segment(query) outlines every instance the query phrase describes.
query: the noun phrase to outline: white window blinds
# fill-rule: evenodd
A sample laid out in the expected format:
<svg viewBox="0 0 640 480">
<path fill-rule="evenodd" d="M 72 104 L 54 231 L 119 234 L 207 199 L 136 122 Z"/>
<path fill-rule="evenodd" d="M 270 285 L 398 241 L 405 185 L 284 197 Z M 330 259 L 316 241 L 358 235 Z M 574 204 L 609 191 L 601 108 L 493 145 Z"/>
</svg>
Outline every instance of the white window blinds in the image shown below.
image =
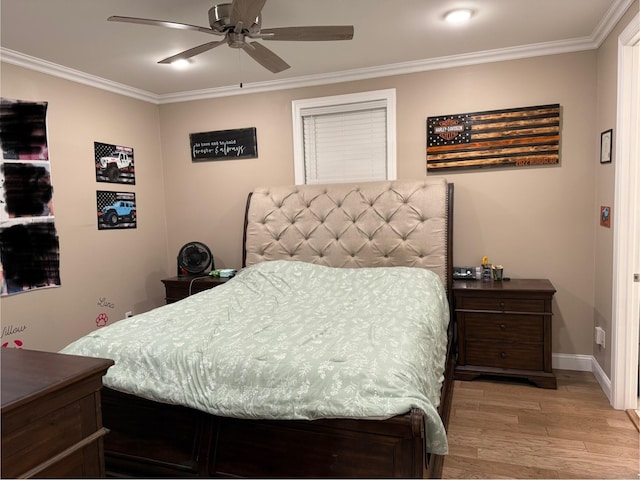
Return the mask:
<svg viewBox="0 0 640 480">
<path fill-rule="evenodd" d="M 306 183 L 328 183 L 385 180 L 387 171 L 386 166 L 386 105 L 382 102 L 366 102 L 368 103 L 346 106 L 340 106 L 342 111 L 325 107 L 303 111 L 304 156 Z"/>
<path fill-rule="evenodd" d="M 294 102 L 294 148 L 296 183 L 300 184 L 327 183 L 339 183 L 395 179 L 395 96 L 388 91 L 381 91 L 304 100 Z"/>
</svg>

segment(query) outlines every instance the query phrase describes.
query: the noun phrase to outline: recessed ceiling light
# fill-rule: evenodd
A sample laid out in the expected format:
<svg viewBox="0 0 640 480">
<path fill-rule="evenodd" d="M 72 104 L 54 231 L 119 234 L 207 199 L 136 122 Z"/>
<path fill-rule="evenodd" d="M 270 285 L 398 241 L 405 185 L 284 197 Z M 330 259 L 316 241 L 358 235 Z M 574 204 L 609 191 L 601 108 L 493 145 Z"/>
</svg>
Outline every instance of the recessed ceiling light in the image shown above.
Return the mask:
<svg viewBox="0 0 640 480">
<path fill-rule="evenodd" d="M 449 12 L 445 15 L 445 20 L 450 23 L 459 24 L 467 22 L 471 17 L 473 13 L 471 9 L 457 9 Z"/>
<path fill-rule="evenodd" d="M 190 64 L 190 60 L 186 59 L 180 59 L 173 62 L 171 62 L 171 66 L 177 69 L 183 69 L 187 68 Z"/>
</svg>

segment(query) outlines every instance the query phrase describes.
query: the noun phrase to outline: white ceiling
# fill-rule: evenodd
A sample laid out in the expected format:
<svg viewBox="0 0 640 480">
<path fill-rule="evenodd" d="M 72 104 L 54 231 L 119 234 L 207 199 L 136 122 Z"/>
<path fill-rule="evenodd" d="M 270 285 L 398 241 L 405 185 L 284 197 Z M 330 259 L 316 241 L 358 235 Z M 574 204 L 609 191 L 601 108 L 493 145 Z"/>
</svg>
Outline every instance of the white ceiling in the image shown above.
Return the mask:
<svg viewBox="0 0 640 480">
<path fill-rule="evenodd" d="M 276 75 L 261 67 L 242 51 L 223 46 L 196 56 L 187 71 L 156 63 L 161 59 L 200 44 L 220 38 L 198 32 L 107 21 L 110 15 L 133 16 L 208 26 L 207 10 L 216 2 L 205 0 L 0 0 L 2 58 L 5 62 L 26 66 L 158 102 L 169 101 L 205 94 L 211 96 L 238 93 L 241 82 L 245 91 L 340 81 L 505 59 L 596 48 L 631 4 L 629 0 L 268 0 L 262 14 L 262 28 L 313 25 L 354 25 L 354 38 L 350 41 L 316 42 L 262 42 L 292 66 Z M 445 12 L 460 6 L 473 8 L 475 14 L 466 26 L 452 26 L 443 21 Z"/>
</svg>

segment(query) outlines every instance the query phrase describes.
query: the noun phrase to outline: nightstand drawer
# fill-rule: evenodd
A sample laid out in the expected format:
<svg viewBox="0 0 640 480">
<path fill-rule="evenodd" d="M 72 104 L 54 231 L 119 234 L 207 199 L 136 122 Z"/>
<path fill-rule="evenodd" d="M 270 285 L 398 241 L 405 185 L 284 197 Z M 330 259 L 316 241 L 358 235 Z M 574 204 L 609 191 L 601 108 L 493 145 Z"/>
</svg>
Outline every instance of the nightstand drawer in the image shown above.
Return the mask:
<svg viewBox="0 0 640 480">
<path fill-rule="evenodd" d="M 543 388 L 558 388 L 552 366 L 552 339 L 553 297 L 556 290 L 548 279 L 513 279 L 509 281 L 493 282 L 455 280 L 452 286 L 457 336 L 458 355 L 455 370 L 456 379 L 472 380 L 482 375 L 505 377 L 523 377 Z"/>
<path fill-rule="evenodd" d="M 494 315 L 487 313 L 465 313 L 465 339 L 472 340 L 500 341 L 506 343 L 526 343 L 539 344 L 543 343 L 544 327 L 543 316 L 513 315 L 506 314 L 502 315 Z"/>
<path fill-rule="evenodd" d="M 498 296 L 486 297 L 473 297 L 463 296 L 457 300 L 457 308 L 468 310 L 512 311 L 515 312 L 520 312 L 545 313 L 545 299 L 525 298 L 502 298 Z"/>
<path fill-rule="evenodd" d="M 527 345 L 523 344 L 513 345 L 498 344 L 478 341 L 466 344 L 466 363 L 470 365 L 480 365 L 488 367 L 492 367 L 510 369 L 535 370 L 542 370 L 544 365 L 543 362 L 543 350 L 538 345 Z"/>
</svg>

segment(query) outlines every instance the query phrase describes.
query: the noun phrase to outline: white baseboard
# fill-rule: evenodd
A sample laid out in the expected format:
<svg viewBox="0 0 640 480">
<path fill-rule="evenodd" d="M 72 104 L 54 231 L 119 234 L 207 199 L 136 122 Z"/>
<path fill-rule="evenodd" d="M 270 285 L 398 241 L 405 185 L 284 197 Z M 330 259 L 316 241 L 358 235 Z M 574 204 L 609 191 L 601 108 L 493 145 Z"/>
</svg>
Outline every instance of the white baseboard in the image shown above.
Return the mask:
<svg viewBox="0 0 640 480">
<path fill-rule="evenodd" d="M 591 355 L 566 354 L 554 353 L 552 356 L 552 368 L 562 370 L 585 371 L 593 372 L 593 364 L 595 361 L 593 356 Z"/>
<path fill-rule="evenodd" d="M 554 353 L 552 356 L 552 368 L 560 370 L 587 371 L 592 372 L 608 399 L 611 401 L 611 381 L 607 376 L 595 358 L 591 355 L 579 355 Z"/>
<path fill-rule="evenodd" d="M 607 376 L 603 370 L 598 362 L 593 358 L 592 366 L 593 364 L 592 372 L 600 385 L 603 391 L 611 403 L 612 399 L 612 395 L 611 380 Z"/>
</svg>

